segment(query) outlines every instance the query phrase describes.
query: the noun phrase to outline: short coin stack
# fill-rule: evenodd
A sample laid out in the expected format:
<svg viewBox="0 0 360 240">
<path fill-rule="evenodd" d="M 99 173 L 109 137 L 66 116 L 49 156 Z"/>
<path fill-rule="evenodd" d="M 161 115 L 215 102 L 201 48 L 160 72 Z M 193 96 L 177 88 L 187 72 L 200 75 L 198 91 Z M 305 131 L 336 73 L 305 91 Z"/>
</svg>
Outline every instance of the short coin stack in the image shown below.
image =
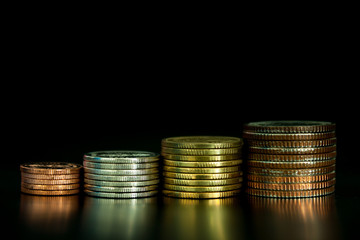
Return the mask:
<svg viewBox="0 0 360 240">
<path fill-rule="evenodd" d="M 59 162 L 35 162 L 31 163 L 25 163 L 20 165 L 21 177 L 21 191 L 24 193 L 36 195 L 67 195 L 76 194 L 80 192 L 80 186 L 82 165 L 73 163 Z"/>
<path fill-rule="evenodd" d="M 90 196 L 110 198 L 135 198 L 148 197 L 156 195 L 158 191 L 159 175 L 159 154 L 145 151 L 97 151 L 85 154 L 83 163 L 84 167 L 84 192 Z"/>
<path fill-rule="evenodd" d="M 243 143 L 242 138 L 221 136 L 186 136 L 182 137 L 173 137 L 162 139 L 162 155 L 164 159 L 163 173 L 164 179 L 164 188 L 163 192 L 166 196 L 182 198 L 218 198 L 235 196 L 240 193 L 243 178 L 241 168 L 242 161 L 241 154 L 241 150 Z"/>
<path fill-rule="evenodd" d="M 335 124 L 330 122 L 306 121 L 265 121 L 245 124 L 243 136 L 247 140 L 249 147 L 247 176 L 248 184 L 247 192 L 252 195 L 271 197 L 289 198 L 304 197 L 311 197 L 329 194 L 335 191 L 336 138 L 335 129 Z"/>
</svg>

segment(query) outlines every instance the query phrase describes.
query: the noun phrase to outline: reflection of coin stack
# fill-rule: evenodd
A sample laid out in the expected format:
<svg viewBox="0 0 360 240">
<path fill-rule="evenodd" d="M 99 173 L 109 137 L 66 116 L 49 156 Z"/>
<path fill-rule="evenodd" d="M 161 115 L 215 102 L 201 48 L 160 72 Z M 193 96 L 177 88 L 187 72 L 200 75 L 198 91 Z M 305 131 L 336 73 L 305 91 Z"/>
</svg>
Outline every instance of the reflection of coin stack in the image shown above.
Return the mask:
<svg viewBox="0 0 360 240">
<path fill-rule="evenodd" d="M 188 137 L 176 137 L 166 138 L 162 140 L 162 155 L 164 158 L 164 166 L 163 170 L 164 180 L 164 194 L 171 197 L 188 198 L 217 198 L 233 196 L 239 194 L 242 183 L 242 176 L 241 165 L 242 161 L 241 154 L 241 150 L 243 143 L 242 139 L 234 137 L 206 136 L 190 136 Z"/>
<path fill-rule="evenodd" d="M 156 195 L 158 191 L 159 176 L 159 172 L 158 168 L 159 164 L 159 155 L 155 153 L 143 151 L 100 151 L 96 152 L 91 152 L 84 155 L 84 190 L 88 195 L 97 197 L 118 198 L 131 198 L 148 197 Z"/>
<path fill-rule="evenodd" d="M 75 194 L 79 193 L 80 189 L 80 175 L 82 167 L 81 165 L 77 164 L 61 162 L 40 162 L 36 163 L 25 163 L 20 165 L 21 175 L 21 191 L 25 193 L 37 195 L 68 195 Z"/>
<path fill-rule="evenodd" d="M 324 195 L 334 192 L 335 188 L 336 137 L 335 132 L 335 124 L 328 122 L 304 121 L 269 121 L 265 122 L 257 122 L 249 123 L 244 125 L 244 136 L 248 141 L 249 148 L 248 161 L 248 187 L 247 192 L 252 195 L 289 198 L 298 197 L 308 197 Z"/>
</svg>

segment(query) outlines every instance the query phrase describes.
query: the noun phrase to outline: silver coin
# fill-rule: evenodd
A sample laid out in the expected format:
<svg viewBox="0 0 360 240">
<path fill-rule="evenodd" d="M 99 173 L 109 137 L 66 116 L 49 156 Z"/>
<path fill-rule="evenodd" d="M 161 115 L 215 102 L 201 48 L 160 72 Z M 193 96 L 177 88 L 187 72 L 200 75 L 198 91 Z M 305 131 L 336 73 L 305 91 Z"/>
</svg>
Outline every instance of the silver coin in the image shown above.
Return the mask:
<svg viewBox="0 0 360 240">
<path fill-rule="evenodd" d="M 84 156 L 84 160 L 87 160 L 92 162 L 105 163 L 115 163 L 124 164 L 141 163 L 154 162 L 159 160 L 159 154 L 153 152 L 143 151 L 137 151 L 117 150 L 114 150 L 110 151 L 97 151 L 86 153 Z"/>
<path fill-rule="evenodd" d="M 84 192 L 90 196 L 98 197 L 111 198 L 138 198 L 155 196 L 158 192 L 157 190 L 153 191 L 144 192 L 132 193 L 117 193 L 99 192 L 93 191 L 85 189 Z"/>
<path fill-rule="evenodd" d="M 159 167 L 159 163 L 157 162 L 146 163 L 132 164 L 121 164 L 101 163 L 97 163 L 84 160 L 83 163 L 84 167 L 100 169 L 119 170 L 133 170 L 140 169 L 155 168 Z"/>
<path fill-rule="evenodd" d="M 92 185 L 104 186 L 115 187 L 138 187 L 154 185 L 159 184 L 160 180 L 161 179 L 157 179 L 145 181 L 124 182 L 116 181 L 106 181 L 96 180 L 85 178 L 84 179 L 84 183 Z"/>
<path fill-rule="evenodd" d="M 140 175 L 130 176 L 132 175 L 127 176 L 107 175 L 103 175 L 88 173 L 84 172 L 84 177 L 89 179 L 96 180 L 105 181 L 124 182 L 128 182 L 145 181 L 154 180 L 159 178 L 159 174 Z"/>
<path fill-rule="evenodd" d="M 113 170 L 103 169 L 99 169 L 84 167 L 84 172 L 86 173 L 90 173 L 104 175 L 141 175 L 154 174 L 159 173 L 159 169 L 157 168 L 142 169 L 134 170 Z"/>
<path fill-rule="evenodd" d="M 143 192 L 156 190 L 158 187 L 158 185 L 154 185 L 138 187 L 117 187 L 101 186 L 86 184 L 84 184 L 84 188 L 89 190 L 92 191 L 101 192 L 120 193 L 128 193 Z"/>
</svg>

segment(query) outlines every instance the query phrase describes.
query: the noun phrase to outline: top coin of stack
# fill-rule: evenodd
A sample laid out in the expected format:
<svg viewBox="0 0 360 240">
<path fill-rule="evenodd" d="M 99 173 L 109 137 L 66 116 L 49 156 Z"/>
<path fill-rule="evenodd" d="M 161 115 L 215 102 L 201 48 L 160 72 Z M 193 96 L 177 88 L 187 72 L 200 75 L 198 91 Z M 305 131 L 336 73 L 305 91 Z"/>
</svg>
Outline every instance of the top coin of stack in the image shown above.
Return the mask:
<svg viewBox="0 0 360 240">
<path fill-rule="evenodd" d="M 243 135 L 247 141 L 249 146 L 248 163 L 248 187 L 247 192 L 252 195 L 289 198 L 300 197 L 308 197 L 324 195 L 334 192 L 335 178 L 336 144 L 335 124 L 330 122 L 306 121 L 265 121 L 245 124 Z"/>
<path fill-rule="evenodd" d="M 145 151 L 98 151 L 85 154 L 83 163 L 84 167 L 84 192 L 91 196 L 111 198 L 133 198 L 148 197 L 156 195 L 158 191 L 159 175 L 159 154 Z"/>
<path fill-rule="evenodd" d="M 62 162 L 37 162 L 35 163 L 25 163 L 20 165 L 21 175 L 21 191 L 25 193 L 37 195 L 67 195 L 76 194 L 80 192 L 80 176 L 82 168 L 82 165 L 78 164 Z"/>
<path fill-rule="evenodd" d="M 233 196 L 239 194 L 242 183 L 242 172 L 240 167 L 242 162 L 241 153 L 243 142 L 241 138 L 220 136 L 186 136 L 182 137 L 173 137 L 162 139 L 162 155 L 164 159 L 164 167 L 163 171 L 164 179 L 164 194 L 171 197 L 188 198 L 217 198 Z"/>
</svg>

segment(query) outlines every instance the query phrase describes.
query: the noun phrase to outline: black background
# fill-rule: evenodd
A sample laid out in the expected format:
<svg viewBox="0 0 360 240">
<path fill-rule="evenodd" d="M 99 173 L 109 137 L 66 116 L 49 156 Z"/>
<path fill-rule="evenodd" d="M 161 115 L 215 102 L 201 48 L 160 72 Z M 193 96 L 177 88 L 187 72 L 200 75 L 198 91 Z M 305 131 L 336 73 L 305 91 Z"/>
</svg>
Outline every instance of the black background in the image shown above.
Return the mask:
<svg viewBox="0 0 360 240">
<path fill-rule="evenodd" d="M 198 8 L 189 8 L 187 12 L 176 13 L 175 9 L 153 12 L 141 5 L 129 12 L 126 8 L 107 10 L 88 11 L 86 5 L 79 8 L 68 7 L 64 12 L 51 7 L 45 11 L 29 11 L 24 6 L 15 9 L 6 26 L 4 75 L 7 79 L 2 89 L 2 122 L 3 153 L 2 166 L 4 179 L 18 179 L 8 185 L 5 192 L 9 197 L 5 199 L 11 221 L 17 227 L 20 179 L 19 163 L 31 161 L 61 161 L 82 163 L 83 154 L 90 151 L 103 150 L 143 150 L 160 152 L 161 138 L 185 135 L 221 135 L 241 137 L 243 124 L 254 121 L 277 120 L 314 120 L 335 122 L 337 126 L 337 199 L 343 227 L 350 231 L 356 220 L 351 215 L 358 199 L 358 177 L 359 163 L 357 154 L 358 118 L 358 95 L 356 65 L 353 59 L 356 53 L 352 14 L 346 14 L 340 9 L 333 11 L 326 10 L 330 6 L 309 7 L 306 12 L 292 8 L 285 11 L 274 12 L 260 6 L 250 9 L 228 7 L 223 13 L 207 11 L 205 6 Z"/>
</svg>

